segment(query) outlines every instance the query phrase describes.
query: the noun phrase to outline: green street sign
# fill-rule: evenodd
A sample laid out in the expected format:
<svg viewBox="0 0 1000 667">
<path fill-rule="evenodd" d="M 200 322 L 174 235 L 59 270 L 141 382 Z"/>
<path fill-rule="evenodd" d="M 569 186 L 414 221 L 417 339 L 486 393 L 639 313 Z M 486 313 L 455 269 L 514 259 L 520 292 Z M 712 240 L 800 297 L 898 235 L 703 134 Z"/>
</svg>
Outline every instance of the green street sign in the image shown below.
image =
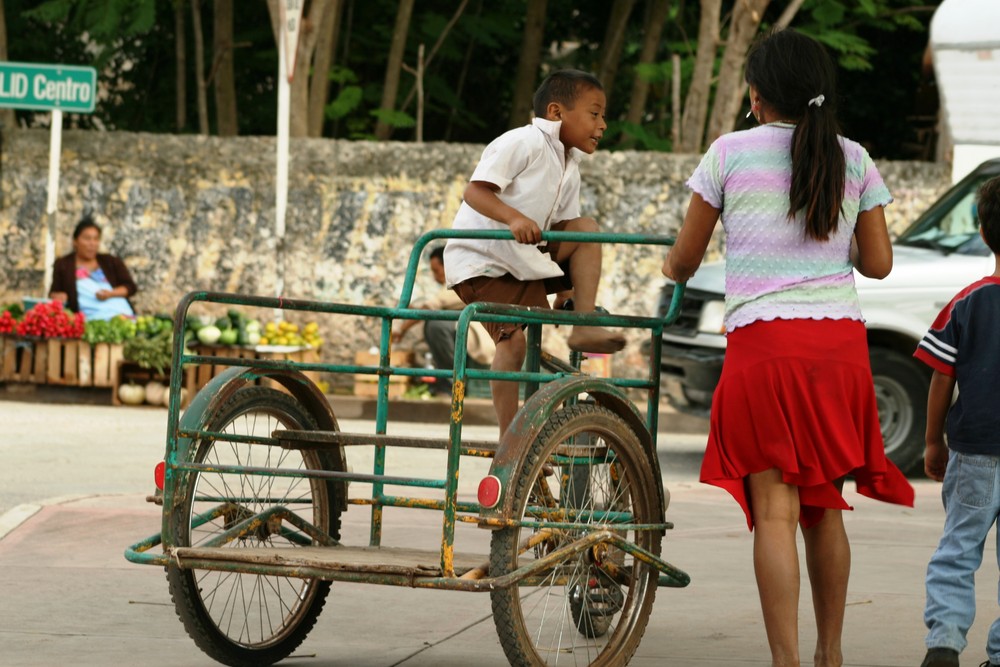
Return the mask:
<svg viewBox="0 0 1000 667">
<path fill-rule="evenodd" d="M 96 94 L 96 72 L 95 68 L 55 64 L 38 64 L 11 62 L 0 62 L 0 107 L 40 110 L 57 110 L 74 113 L 90 113 L 94 110 Z"/>
</svg>

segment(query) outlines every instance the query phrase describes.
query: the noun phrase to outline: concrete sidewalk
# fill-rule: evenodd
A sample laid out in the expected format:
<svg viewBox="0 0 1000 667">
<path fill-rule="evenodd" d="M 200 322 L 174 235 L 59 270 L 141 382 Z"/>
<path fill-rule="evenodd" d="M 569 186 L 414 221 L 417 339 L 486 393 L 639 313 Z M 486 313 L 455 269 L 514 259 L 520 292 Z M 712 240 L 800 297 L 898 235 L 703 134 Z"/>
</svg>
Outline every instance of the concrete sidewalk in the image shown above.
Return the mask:
<svg viewBox="0 0 1000 667">
<path fill-rule="evenodd" d="M 4 640 L 0 663 L 6 666 L 213 665 L 188 637 L 174 612 L 162 569 L 130 564 L 121 556 L 126 546 L 159 531 L 160 509 L 145 502 L 142 493 L 57 499 L 45 504 L 0 540 L 0 635 Z M 632 664 L 689 666 L 770 665 L 751 565 L 752 538 L 738 509 L 724 492 L 688 480 L 668 485 L 673 499 L 667 516 L 677 525 L 664 542 L 664 557 L 692 575 L 692 583 L 687 589 L 660 589 L 646 633 Z M 283 664 L 325 666 L 489 667 L 506 664 L 491 618 L 489 595 L 335 583 L 323 614 L 300 650 Z M 938 539 L 943 517 L 936 484 L 919 480 L 915 510 L 878 503 L 855 495 L 851 484 L 845 494 L 857 510 L 846 515 L 854 559 L 845 626 L 845 664 L 855 666 L 918 666 L 924 653 L 922 620 L 924 569 Z M 440 515 L 431 511 L 387 511 L 385 545 L 434 546 L 440 537 Z M 977 666 L 983 658 L 985 634 L 996 606 L 995 556 L 990 542 L 979 587 L 982 618 L 972 632 L 964 664 Z M 800 618 L 803 658 L 809 658 L 814 635 L 808 585 L 803 588 Z M 364 508 L 353 507 L 345 517 L 345 541 L 365 538 L 368 516 Z M 488 533 L 463 525 L 458 547 L 486 554 Z"/>
</svg>

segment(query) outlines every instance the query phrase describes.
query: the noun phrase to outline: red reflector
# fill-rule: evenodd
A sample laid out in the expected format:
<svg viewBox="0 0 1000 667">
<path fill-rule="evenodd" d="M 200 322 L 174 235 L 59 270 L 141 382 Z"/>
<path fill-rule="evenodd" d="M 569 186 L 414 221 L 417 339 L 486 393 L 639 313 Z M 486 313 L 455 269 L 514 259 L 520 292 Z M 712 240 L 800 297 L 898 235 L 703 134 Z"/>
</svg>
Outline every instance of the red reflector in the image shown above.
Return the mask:
<svg viewBox="0 0 1000 667">
<path fill-rule="evenodd" d="M 478 501 L 483 508 L 488 509 L 495 507 L 499 501 L 502 485 L 500 479 L 492 475 L 488 475 L 481 480 L 478 489 Z"/>
<path fill-rule="evenodd" d="M 165 462 L 161 461 L 155 466 L 154 471 L 154 480 L 156 488 L 162 491 L 164 488 L 165 466 Z"/>
</svg>

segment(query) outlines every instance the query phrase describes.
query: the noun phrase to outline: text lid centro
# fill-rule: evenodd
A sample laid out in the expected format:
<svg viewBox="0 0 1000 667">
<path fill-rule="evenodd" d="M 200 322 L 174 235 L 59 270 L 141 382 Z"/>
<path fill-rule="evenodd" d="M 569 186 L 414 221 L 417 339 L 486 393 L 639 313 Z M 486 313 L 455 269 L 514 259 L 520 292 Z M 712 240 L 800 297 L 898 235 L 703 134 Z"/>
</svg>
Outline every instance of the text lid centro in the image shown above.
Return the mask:
<svg viewBox="0 0 1000 667">
<path fill-rule="evenodd" d="M 94 110 L 96 94 L 96 70 L 90 67 L 50 64 L 40 64 L 9 62 L 0 62 L 0 107 L 40 110 L 58 110 L 74 113 L 89 113 Z"/>
</svg>

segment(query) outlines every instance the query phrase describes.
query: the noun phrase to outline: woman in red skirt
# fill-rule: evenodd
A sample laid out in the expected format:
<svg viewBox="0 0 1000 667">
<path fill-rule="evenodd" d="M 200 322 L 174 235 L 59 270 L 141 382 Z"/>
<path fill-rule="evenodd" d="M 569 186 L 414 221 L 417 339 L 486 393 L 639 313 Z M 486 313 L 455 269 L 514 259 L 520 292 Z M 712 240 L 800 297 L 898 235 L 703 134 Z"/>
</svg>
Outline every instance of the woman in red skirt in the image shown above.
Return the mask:
<svg viewBox="0 0 1000 667">
<path fill-rule="evenodd" d="M 682 283 L 699 267 L 716 224 L 721 219 L 726 235 L 726 304 L 727 354 L 713 401 L 709 439 L 700 480 L 728 490 L 742 507 L 754 536 L 754 565 L 773 665 L 799 665 L 797 614 L 800 580 L 796 539 L 797 525 L 802 527 L 818 632 L 814 665 L 842 665 L 841 639 L 850 566 L 850 550 L 841 511 L 850 508 L 840 494 L 844 478 L 852 475 L 861 494 L 912 507 L 914 490 L 884 454 L 869 362 L 866 335 L 854 284 L 853 269 L 870 278 L 883 279 L 892 267 L 892 252 L 883 209 L 892 199 L 868 153 L 859 144 L 840 136 L 834 108 L 835 81 L 833 64 L 820 43 L 790 29 L 770 33 L 752 47 L 746 69 L 751 105 L 759 127 L 722 136 L 713 143 L 688 183 L 693 193 L 684 223 L 662 269 L 666 276 Z"/>
</svg>

